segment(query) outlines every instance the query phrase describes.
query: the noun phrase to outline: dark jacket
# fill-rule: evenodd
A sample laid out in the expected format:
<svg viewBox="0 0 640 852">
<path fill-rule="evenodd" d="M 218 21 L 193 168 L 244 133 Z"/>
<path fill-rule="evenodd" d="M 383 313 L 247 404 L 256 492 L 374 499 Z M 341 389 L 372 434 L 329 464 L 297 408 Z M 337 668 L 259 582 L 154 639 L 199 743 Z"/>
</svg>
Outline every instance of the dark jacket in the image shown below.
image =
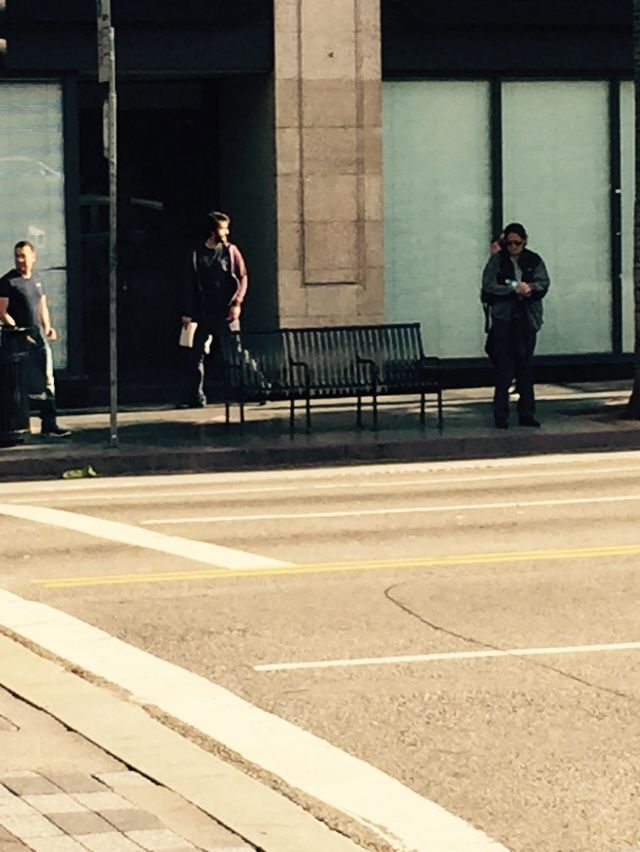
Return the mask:
<svg viewBox="0 0 640 852">
<path fill-rule="evenodd" d="M 530 285 L 533 293 L 528 297 L 520 296 L 513 291 L 511 283 L 515 278 L 515 272 L 509 251 L 503 250 L 491 256 L 483 271 L 481 297 L 483 303 L 490 306 L 491 320 L 511 321 L 514 314 L 514 307 L 523 307 L 529 322 L 536 331 L 540 329 L 543 323 L 543 309 L 541 301 L 546 294 L 550 285 L 550 279 L 543 259 L 535 252 L 525 249 L 520 256 L 519 263 L 522 273 L 522 281 Z"/>
</svg>

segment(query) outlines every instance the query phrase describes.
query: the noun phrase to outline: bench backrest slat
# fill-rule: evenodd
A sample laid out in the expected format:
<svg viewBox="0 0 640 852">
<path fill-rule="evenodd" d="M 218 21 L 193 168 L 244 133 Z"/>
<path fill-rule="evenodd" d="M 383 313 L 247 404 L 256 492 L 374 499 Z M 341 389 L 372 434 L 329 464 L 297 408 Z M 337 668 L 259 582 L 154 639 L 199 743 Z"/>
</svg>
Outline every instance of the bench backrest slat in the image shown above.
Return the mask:
<svg viewBox="0 0 640 852">
<path fill-rule="evenodd" d="M 372 360 L 376 364 L 380 380 L 383 384 L 392 377 L 398 381 L 404 373 L 406 378 L 415 377 L 416 372 L 424 356 L 419 323 L 411 324 L 389 324 L 376 326 L 362 327 L 362 332 L 358 340 L 358 356 Z"/>
<path fill-rule="evenodd" d="M 345 387 L 357 387 L 360 382 L 358 366 L 356 362 L 356 348 L 354 336 L 355 328 L 332 327 L 328 328 L 315 328 L 285 329 L 289 355 L 293 362 L 303 362 L 308 365 L 311 385 L 318 388 Z M 299 371 L 296 375 L 298 381 L 302 380 Z"/>
</svg>

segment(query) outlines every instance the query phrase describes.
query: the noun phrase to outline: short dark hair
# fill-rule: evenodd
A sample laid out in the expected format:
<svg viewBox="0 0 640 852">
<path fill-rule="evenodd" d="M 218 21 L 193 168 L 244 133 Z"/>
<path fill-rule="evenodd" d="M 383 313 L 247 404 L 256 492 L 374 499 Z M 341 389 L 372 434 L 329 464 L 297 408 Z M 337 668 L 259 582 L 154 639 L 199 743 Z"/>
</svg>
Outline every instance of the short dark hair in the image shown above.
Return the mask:
<svg viewBox="0 0 640 852">
<path fill-rule="evenodd" d="M 208 220 L 210 220 L 210 224 L 216 225 L 219 223 L 230 223 L 230 217 L 226 213 L 214 210 L 211 210 L 207 215 Z"/>
<path fill-rule="evenodd" d="M 31 249 L 35 254 L 35 248 L 31 241 L 23 240 L 16 243 L 14 247 L 14 252 L 19 249 L 27 247 Z"/>
<path fill-rule="evenodd" d="M 503 231 L 505 238 L 510 233 L 514 233 L 521 237 L 525 242 L 529 239 L 526 231 L 523 225 L 517 222 L 513 222 L 504 227 Z"/>
</svg>

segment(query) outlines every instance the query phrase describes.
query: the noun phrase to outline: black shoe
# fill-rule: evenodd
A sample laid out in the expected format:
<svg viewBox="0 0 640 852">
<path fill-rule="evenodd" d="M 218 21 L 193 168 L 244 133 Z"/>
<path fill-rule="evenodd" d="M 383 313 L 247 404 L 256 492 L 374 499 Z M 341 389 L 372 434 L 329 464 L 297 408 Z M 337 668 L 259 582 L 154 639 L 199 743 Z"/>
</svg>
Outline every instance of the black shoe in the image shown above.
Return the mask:
<svg viewBox="0 0 640 852">
<path fill-rule="evenodd" d="M 56 425 L 56 426 L 49 428 L 42 428 L 40 434 L 46 437 L 59 438 L 66 438 L 72 435 L 70 430 L 61 427 Z"/>
<path fill-rule="evenodd" d="M 507 420 L 501 419 L 497 419 L 495 422 L 495 427 L 498 429 L 508 429 L 508 424 Z"/>
<path fill-rule="evenodd" d="M 542 425 L 539 421 L 532 417 L 528 417 L 524 418 L 519 418 L 519 426 L 529 427 L 533 427 L 538 428 Z"/>
</svg>

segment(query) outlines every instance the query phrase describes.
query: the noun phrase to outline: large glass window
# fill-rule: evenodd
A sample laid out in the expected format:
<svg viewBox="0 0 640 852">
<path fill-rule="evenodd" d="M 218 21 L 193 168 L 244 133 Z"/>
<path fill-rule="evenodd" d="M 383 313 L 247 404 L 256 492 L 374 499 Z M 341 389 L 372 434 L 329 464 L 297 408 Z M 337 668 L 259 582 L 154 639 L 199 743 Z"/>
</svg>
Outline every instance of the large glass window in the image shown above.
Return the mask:
<svg viewBox="0 0 640 852">
<path fill-rule="evenodd" d="M 480 272 L 487 258 L 491 207 L 489 83 L 485 81 L 394 81 L 383 84 L 385 223 L 386 317 L 391 321 L 421 320 L 428 350 L 442 356 L 458 357 L 482 355 L 483 333 L 478 297 Z M 608 81 L 506 81 L 501 84 L 501 149 L 493 153 L 501 160 L 503 223 L 520 220 L 530 232 L 530 246 L 544 257 L 551 275 L 552 288 L 545 302 L 545 325 L 536 351 L 545 354 L 583 354 L 612 352 L 611 196 L 609 98 Z M 621 84 L 622 251 L 623 345 L 626 352 L 633 349 L 634 96 L 632 83 Z"/>
<path fill-rule="evenodd" d="M 479 298 L 481 270 L 487 259 L 490 228 L 490 177 L 489 84 L 484 82 L 402 82 L 386 82 L 383 87 L 385 226 L 385 295 L 387 320 L 396 322 L 420 320 L 427 353 L 442 356 L 480 356 L 484 342 L 483 319 Z"/>
<path fill-rule="evenodd" d="M 0 230 L 0 269 L 4 272 L 13 266 L 13 247 L 19 240 L 29 240 L 37 249 L 37 269 L 43 282 L 59 337 L 54 356 L 57 368 L 66 366 L 66 248 L 64 194 L 62 95 L 60 85 L 53 83 L 4 82 L 0 83 L 0 114 L 2 118 L 0 137 L 0 209 L 2 213 L 2 226 Z"/>
<path fill-rule="evenodd" d="M 632 352 L 634 348 L 635 333 L 634 328 L 633 261 L 634 238 L 633 234 L 634 220 L 635 176 L 635 140 L 634 87 L 632 82 L 624 82 L 621 87 L 621 178 L 622 200 L 622 272 L 623 348 L 625 352 Z"/>
<path fill-rule="evenodd" d="M 537 350 L 542 353 L 582 353 L 611 351 L 611 300 L 608 90 L 606 82 L 509 82 L 502 86 L 503 119 L 504 222 L 515 220 L 523 223 L 530 234 L 530 246 L 544 257 L 551 275 L 552 287 L 545 303 L 545 323 Z"/>
</svg>

